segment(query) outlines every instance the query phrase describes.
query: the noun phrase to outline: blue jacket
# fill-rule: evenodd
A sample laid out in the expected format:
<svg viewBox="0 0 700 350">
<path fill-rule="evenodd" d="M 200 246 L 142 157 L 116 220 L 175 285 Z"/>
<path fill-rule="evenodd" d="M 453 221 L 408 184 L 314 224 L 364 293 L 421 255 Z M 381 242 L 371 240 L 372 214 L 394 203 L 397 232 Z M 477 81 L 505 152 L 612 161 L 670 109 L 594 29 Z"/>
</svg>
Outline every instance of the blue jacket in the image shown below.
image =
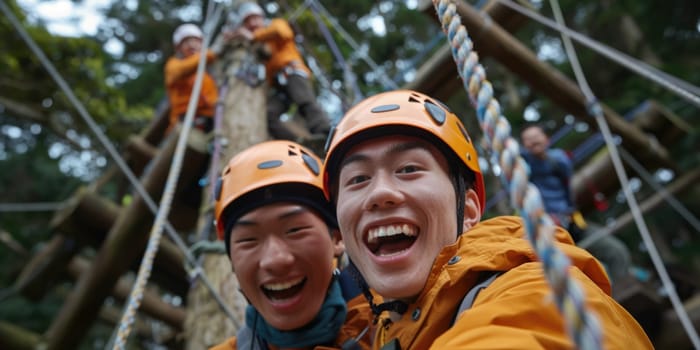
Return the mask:
<svg viewBox="0 0 700 350">
<path fill-rule="evenodd" d="M 570 214 L 575 210 L 570 185 L 570 180 L 573 174 L 573 165 L 569 157 L 562 149 L 547 149 L 546 158 L 540 159 L 525 151 L 521 154 L 530 167 L 530 181 L 537 187 L 541 194 L 544 206 L 546 211 L 552 214 Z"/>
</svg>

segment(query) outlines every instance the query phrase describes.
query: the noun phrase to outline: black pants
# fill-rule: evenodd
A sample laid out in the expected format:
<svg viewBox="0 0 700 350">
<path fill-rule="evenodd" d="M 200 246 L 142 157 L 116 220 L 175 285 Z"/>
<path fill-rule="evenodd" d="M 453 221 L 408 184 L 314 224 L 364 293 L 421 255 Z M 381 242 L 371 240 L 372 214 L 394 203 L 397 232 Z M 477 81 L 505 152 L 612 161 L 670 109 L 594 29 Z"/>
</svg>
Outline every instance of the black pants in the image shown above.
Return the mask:
<svg viewBox="0 0 700 350">
<path fill-rule="evenodd" d="M 280 119 L 280 116 L 289 109 L 292 104 L 296 104 L 300 113 L 304 119 L 311 134 L 327 134 L 330 129 L 330 125 L 329 118 L 317 102 L 313 88 L 310 81 L 306 77 L 296 74 L 291 74 L 286 77 L 286 85 L 281 85 L 277 83 L 270 89 L 270 94 L 267 100 L 267 111 L 268 131 L 273 138 L 280 139 L 295 140 L 297 135 L 288 129 Z"/>
</svg>

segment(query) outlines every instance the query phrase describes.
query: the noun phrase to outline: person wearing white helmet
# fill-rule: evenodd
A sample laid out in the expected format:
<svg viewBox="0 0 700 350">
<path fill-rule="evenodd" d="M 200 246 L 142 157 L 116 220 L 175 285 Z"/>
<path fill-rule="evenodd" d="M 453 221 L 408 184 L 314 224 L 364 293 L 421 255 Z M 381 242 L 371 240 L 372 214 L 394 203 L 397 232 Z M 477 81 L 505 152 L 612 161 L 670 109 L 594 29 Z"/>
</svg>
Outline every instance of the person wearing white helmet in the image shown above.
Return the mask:
<svg viewBox="0 0 700 350">
<path fill-rule="evenodd" d="M 164 73 L 166 88 L 171 108 L 169 131 L 184 118 L 185 114 L 196 76 L 196 72 L 203 39 L 203 32 L 196 24 L 186 23 L 177 27 L 173 33 L 172 39 L 175 50 L 175 54 L 167 60 Z M 207 132 L 211 131 L 215 105 L 218 98 L 217 85 L 212 76 L 205 72 L 195 116 L 195 128 Z M 216 54 L 209 49 L 206 53 L 208 64 L 216 58 Z"/>
<path fill-rule="evenodd" d="M 172 133 L 185 116 L 195 82 L 197 69 L 203 40 L 203 32 L 197 25 L 190 23 L 185 23 L 178 26 L 172 34 L 172 42 L 176 53 L 167 60 L 164 69 L 165 86 L 170 106 L 168 133 Z M 206 143 L 206 135 L 213 130 L 213 118 L 218 97 L 217 85 L 213 77 L 205 71 L 202 82 L 196 110 L 194 116 L 193 127 L 189 135 L 187 153 L 188 167 L 196 169 L 199 175 L 203 175 L 206 170 L 209 158 L 208 149 Z M 201 188 L 196 180 L 192 183 L 182 184 L 178 186 L 177 196 L 182 198 L 188 205 L 198 208 L 201 201 Z M 216 59 L 216 51 L 209 49 L 205 53 L 208 64 Z"/>
<path fill-rule="evenodd" d="M 302 142 L 295 133 L 288 129 L 279 117 L 290 108 L 292 104 L 296 104 L 301 115 L 305 120 L 307 126 L 314 139 L 325 139 L 330 128 L 330 122 L 328 116 L 318 103 L 311 81 L 311 73 L 304 61 L 296 45 L 294 31 L 288 22 L 282 18 L 274 18 L 268 21 L 262 8 L 254 2 L 244 2 L 237 10 L 237 22 L 238 26 L 231 34 L 231 38 L 238 38 L 262 44 L 266 52 L 265 63 L 267 80 L 271 88 L 268 97 L 267 111 L 268 129 L 271 136 L 278 139 L 296 140 Z"/>
</svg>

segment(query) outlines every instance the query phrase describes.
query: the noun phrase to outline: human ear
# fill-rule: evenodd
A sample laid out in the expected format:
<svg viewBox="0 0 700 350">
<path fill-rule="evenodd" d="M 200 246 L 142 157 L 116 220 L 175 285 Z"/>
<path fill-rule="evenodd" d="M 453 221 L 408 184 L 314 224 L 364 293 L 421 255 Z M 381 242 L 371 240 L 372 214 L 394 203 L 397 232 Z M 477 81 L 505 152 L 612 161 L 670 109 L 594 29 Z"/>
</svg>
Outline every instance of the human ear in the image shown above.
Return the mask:
<svg viewBox="0 0 700 350">
<path fill-rule="evenodd" d="M 342 241 L 342 237 L 338 228 L 333 228 L 331 229 L 330 230 L 331 237 L 333 244 L 333 254 L 335 258 L 342 256 L 345 250 L 344 242 Z"/>
<path fill-rule="evenodd" d="M 481 219 L 481 207 L 479 199 L 477 193 L 472 189 L 468 189 L 465 193 L 464 220 L 463 218 L 463 232 L 467 232 L 470 228 L 476 225 Z"/>
</svg>

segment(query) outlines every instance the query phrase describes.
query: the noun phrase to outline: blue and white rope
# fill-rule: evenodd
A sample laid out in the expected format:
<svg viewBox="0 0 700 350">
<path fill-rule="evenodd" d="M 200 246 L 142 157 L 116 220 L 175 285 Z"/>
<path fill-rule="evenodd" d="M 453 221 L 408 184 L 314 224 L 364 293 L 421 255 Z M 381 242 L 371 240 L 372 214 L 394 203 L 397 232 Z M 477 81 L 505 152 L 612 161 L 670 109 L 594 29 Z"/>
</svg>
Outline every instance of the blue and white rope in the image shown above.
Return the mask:
<svg viewBox="0 0 700 350">
<path fill-rule="evenodd" d="M 545 275 L 552 289 L 555 303 L 563 315 L 568 333 L 579 349 L 601 349 L 601 332 L 599 322 L 595 315 L 586 309 L 584 293 L 576 281 L 569 276 L 570 259 L 558 249 L 554 243 L 554 223 L 544 209 L 540 194 L 536 187 L 529 182 L 529 168 L 520 155 L 518 142 L 511 136 L 511 128 L 507 119 L 501 115 L 500 105 L 493 95 L 493 87 L 487 79 L 466 29 L 461 23 L 455 4 L 448 0 L 433 0 L 433 4 L 452 49 L 452 53 L 460 76 L 471 101 L 475 107 L 480 125 L 484 133 L 485 143 L 490 153 L 497 159 L 502 170 L 501 180 L 510 194 L 511 204 L 522 215 L 528 239 L 536 251 L 543 265 Z"/>
</svg>

